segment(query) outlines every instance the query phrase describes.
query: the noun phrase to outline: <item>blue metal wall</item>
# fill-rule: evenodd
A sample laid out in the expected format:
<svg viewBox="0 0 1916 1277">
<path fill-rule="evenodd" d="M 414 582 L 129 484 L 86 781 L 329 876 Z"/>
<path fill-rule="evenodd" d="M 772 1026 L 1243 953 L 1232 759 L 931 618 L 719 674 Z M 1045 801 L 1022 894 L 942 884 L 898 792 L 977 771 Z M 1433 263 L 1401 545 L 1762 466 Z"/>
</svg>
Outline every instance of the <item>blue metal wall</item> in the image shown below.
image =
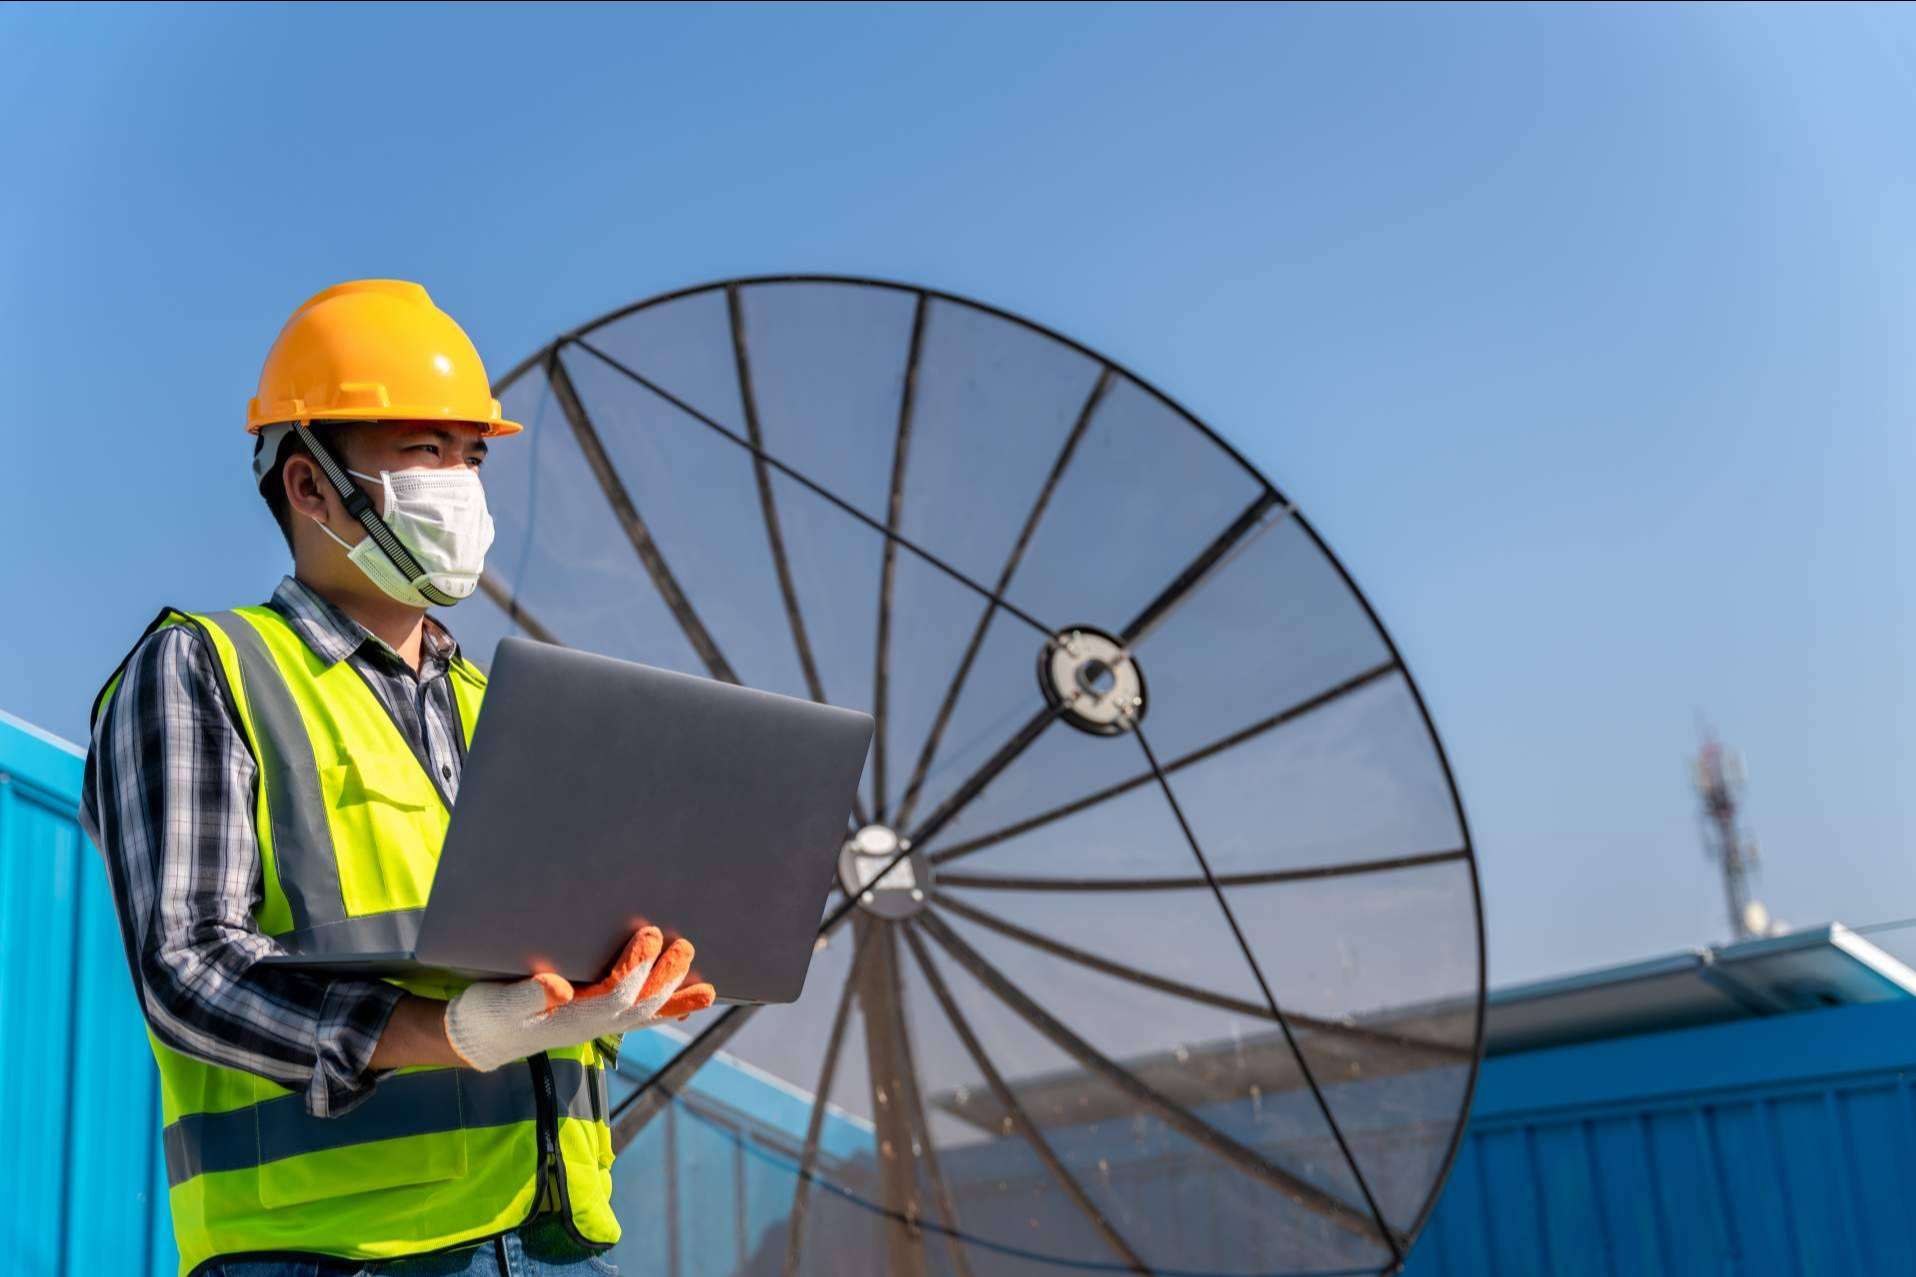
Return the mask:
<svg viewBox="0 0 1916 1277">
<path fill-rule="evenodd" d="M 81 835 L 76 818 L 82 762 L 69 748 L 0 716 L 0 971 L 0 1097 L 0 1184 L 0 1260 L 22 1277 L 91 1277 L 95 1274 L 172 1274 L 177 1264 L 165 1202 L 165 1176 L 159 1153 L 157 1085 L 99 857 Z"/>
<path fill-rule="evenodd" d="M 1486 1061 L 1469 1132 L 1445 1194 L 1407 1269 L 1408 1277 L 1693 1277 L 1916 1272 L 1909 1185 L 1916 1180 L 1916 1003 L 1906 1001 L 1824 1010 L 1509 1056 Z"/>
</svg>

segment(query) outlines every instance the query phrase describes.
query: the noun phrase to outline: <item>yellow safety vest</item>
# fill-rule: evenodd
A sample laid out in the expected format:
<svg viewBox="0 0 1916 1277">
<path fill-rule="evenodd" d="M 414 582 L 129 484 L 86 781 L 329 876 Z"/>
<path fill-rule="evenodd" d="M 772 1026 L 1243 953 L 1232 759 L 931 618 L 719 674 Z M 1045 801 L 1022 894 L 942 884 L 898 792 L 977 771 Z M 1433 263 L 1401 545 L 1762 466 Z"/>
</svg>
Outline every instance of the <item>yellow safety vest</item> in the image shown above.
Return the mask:
<svg viewBox="0 0 1916 1277">
<path fill-rule="evenodd" d="M 322 1120 L 306 1114 L 303 1095 L 252 1073 L 216 1066 L 172 1049 L 148 1033 L 160 1076 L 170 1206 L 184 1275 L 217 1259 L 296 1255 L 378 1260 L 454 1247 L 515 1228 L 534 1213 L 543 1180 L 552 1183 L 568 1227 L 588 1246 L 611 1245 L 621 1234 L 610 1205 L 612 1152 L 605 1071 L 612 1061 L 596 1044 L 546 1052 L 488 1073 L 427 1067 L 398 1070 L 347 1115 Z M 254 916 L 262 932 L 327 951 L 375 951 L 410 944 L 430 888 L 450 816 L 445 796 L 356 669 L 318 657 L 279 614 L 263 606 L 207 615 L 165 611 L 149 630 L 172 624 L 196 625 L 216 650 L 222 681 L 258 768 L 256 816 L 264 891 Z M 469 744 L 485 686 L 485 675 L 461 657 L 449 667 L 464 747 Z M 409 991 L 445 999 L 463 987 L 462 981 L 400 980 Z M 95 703 L 96 718 L 118 685 L 117 672 Z"/>
</svg>

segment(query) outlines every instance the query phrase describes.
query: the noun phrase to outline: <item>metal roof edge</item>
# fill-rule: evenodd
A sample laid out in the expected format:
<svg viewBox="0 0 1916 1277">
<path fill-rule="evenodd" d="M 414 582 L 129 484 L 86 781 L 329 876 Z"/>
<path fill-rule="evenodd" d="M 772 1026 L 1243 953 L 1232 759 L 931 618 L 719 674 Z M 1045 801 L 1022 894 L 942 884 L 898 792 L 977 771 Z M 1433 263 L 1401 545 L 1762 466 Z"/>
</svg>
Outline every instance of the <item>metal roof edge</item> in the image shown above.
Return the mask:
<svg viewBox="0 0 1916 1277">
<path fill-rule="evenodd" d="M 85 748 L 44 728 L 39 727 L 4 710 L 0 710 L 0 724 L 16 729 L 77 758 L 84 759 L 86 752 Z"/>
<path fill-rule="evenodd" d="M 4 711 L 0 711 L 0 776 L 23 783 L 25 790 L 39 795 L 40 801 L 69 814 L 78 806 L 83 780 L 85 751 L 79 746 Z"/>
<path fill-rule="evenodd" d="M 1882 949 L 1863 936 L 1839 922 L 1832 922 L 1828 928 L 1828 942 L 1900 989 L 1916 998 L 1916 970 Z"/>
<path fill-rule="evenodd" d="M 1502 988 L 1487 995 L 1486 1052 L 1494 1056 L 1639 1034 L 1666 1032 L 1707 1022 L 1788 1015 L 1826 1005 L 1858 1005 L 1875 1001 L 1916 1001 L 1916 970 L 1840 923 L 1832 922 L 1775 935 L 1739 941 Z"/>
<path fill-rule="evenodd" d="M 1527 1002 L 1668 975 L 1680 974 L 1701 968 L 1710 962 L 1709 949 L 1698 948 L 1639 961 L 1604 967 L 1493 989 L 1486 994 L 1486 1005 L 1493 1007 Z"/>
</svg>

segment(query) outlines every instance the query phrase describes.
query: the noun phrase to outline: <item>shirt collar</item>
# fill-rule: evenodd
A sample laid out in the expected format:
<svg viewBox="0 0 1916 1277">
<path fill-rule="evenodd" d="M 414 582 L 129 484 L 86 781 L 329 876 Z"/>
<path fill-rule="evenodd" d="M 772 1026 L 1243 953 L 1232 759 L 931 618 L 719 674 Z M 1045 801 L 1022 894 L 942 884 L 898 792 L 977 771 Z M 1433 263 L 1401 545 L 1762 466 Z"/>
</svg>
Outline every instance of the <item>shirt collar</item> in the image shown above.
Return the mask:
<svg viewBox="0 0 1916 1277">
<path fill-rule="evenodd" d="M 330 665 L 344 660 L 368 642 L 397 661 L 401 659 L 390 645 L 291 575 L 284 576 L 272 596 L 272 606 L 284 616 L 306 645 Z M 422 635 L 422 678 L 433 672 L 427 667 L 449 662 L 457 653 L 457 642 L 436 618 L 427 616 Z"/>
</svg>

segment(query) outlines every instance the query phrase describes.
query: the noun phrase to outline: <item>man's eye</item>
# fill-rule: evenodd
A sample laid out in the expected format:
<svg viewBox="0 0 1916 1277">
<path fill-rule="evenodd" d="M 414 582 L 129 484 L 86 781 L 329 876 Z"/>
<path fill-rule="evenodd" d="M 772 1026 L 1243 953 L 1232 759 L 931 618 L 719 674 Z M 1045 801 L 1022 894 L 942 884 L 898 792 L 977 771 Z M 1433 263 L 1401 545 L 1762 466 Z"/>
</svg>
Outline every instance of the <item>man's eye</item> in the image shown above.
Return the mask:
<svg viewBox="0 0 1916 1277">
<path fill-rule="evenodd" d="M 406 450 L 413 451 L 428 451 L 435 456 L 440 455 L 440 449 L 437 444 L 427 443 L 413 444 Z"/>
</svg>

